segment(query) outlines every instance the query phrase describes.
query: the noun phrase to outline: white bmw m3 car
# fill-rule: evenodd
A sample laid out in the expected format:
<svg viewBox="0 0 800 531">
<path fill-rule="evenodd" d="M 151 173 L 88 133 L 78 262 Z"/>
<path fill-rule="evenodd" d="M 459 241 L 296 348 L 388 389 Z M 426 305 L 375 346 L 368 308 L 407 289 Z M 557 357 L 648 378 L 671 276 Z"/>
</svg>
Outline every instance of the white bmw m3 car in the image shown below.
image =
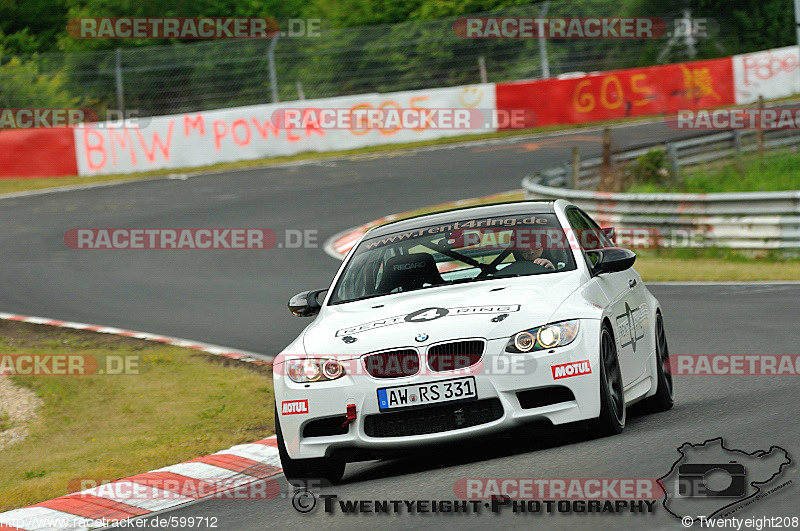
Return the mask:
<svg viewBox="0 0 800 531">
<path fill-rule="evenodd" d="M 280 458 L 287 478 L 324 478 L 334 482 L 342 479 L 346 462 L 375 458 L 431 444 L 443 444 L 485 436 L 538 421 L 558 425 L 583 422 L 598 436 L 621 433 L 626 423 L 626 407 L 641 400 L 649 411 L 665 411 L 673 405 L 672 379 L 665 366 L 669 354 L 660 305 L 633 268 L 635 253 L 613 245 L 613 229 L 601 229 L 587 214 L 564 200 L 517 202 L 452 210 L 398 221 L 371 230 L 351 249 L 328 289 L 303 292 L 290 299 L 289 310 L 298 317 L 317 317 L 274 361 L 275 417 Z"/>
</svg>

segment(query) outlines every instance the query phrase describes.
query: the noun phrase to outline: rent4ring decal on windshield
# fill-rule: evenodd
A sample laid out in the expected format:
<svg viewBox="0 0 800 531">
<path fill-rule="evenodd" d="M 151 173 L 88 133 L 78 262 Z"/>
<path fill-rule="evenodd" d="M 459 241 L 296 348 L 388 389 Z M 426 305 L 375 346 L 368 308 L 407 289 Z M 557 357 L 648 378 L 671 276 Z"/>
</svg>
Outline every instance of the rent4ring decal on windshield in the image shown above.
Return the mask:
<svg viewBox="0 0 800 531">
<path fill-rule="evenodd" d="M 426 308 L 407 314 L 390 317 L 338 330 L 335 335 L 335 337 L 360 333 L 382 327 L 398 324 L 405 322 L 424 322 L 433 320 L 448 316 L 483 314 L 498 314 L 520 311 L 520 304 L 509 305 L 473 306 L 448 308 L 436 307 Z"/>
</svg>

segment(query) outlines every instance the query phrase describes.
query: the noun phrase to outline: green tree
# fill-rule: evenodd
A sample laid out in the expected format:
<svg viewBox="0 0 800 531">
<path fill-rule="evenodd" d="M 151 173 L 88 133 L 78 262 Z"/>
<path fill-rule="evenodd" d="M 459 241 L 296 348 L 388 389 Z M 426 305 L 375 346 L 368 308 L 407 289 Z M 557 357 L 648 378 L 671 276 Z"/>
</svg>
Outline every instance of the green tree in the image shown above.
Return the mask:
<svg viewBox="0 0 800 531">
<path fill-rule="evenodd" d="M 77 106 L 80 99 L 70 95 L 64 88 L 65 79 L 63 74 L 49 75 L 44 75 L 39 72 L 36 58 L 27 61 L 14 57 L 0 67 L 0 108 L 32 108 L 36 107 L 67 108 Z"/>
</svg>

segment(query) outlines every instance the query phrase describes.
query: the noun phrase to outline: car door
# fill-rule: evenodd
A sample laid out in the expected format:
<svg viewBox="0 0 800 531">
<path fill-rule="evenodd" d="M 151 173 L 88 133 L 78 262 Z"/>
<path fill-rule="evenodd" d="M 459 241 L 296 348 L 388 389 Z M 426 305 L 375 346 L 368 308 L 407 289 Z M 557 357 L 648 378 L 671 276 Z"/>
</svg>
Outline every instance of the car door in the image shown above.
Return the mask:
<svg viewBox="0 0 800 531">
<path fill-rule="evenodd" d="M 643 291 L 640 278 L 633 268 L 625 271 L 596 275 L 593 279 L 609 299 L 612 325 L 617 345 L 618 354 L 623 380 L 623 387 L 635 382 L 644 372 L 646 359 L 649 352 L 644 333 L 644 320 L 647 314 Z M 571 226 L 576 232 L 577 238 L 587 260 L 586 251 L 613 246 L 612 242 L 604 235 L 598 225 L 586 214 L 575 206 L 567 209 L 567 216 Z M 584 237 L 587 232 L 593 237 Z"/>
</svg>

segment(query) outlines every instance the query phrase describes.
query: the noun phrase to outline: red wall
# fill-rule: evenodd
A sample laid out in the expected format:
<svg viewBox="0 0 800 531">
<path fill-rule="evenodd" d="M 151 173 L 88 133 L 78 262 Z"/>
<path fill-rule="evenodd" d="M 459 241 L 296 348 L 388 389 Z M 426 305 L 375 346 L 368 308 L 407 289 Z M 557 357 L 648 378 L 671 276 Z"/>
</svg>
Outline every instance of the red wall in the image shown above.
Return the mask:
<svg viewBox="0 0 800 531">
<path fill-rule="evenodd" d="M 40 128 L 38 129 L 12 129 L 0 131 L 0 178 L 22 177 L 26 178 L 45 177 L 74 176 L 78 174 L 73 130 L 68 128 Z"/>
<path fill-rule="evenodd" d="M 528 109 L 534 111 L 525 113 L 526 127 L 589 122 L 663 113 L 671 111 L 733 105 L 735 101 L 734 94 L 732 58 L 710 60 L 604 72 L 573 79 L 554 79 L 496 84 L 497 110 Z"/>
</svg>

